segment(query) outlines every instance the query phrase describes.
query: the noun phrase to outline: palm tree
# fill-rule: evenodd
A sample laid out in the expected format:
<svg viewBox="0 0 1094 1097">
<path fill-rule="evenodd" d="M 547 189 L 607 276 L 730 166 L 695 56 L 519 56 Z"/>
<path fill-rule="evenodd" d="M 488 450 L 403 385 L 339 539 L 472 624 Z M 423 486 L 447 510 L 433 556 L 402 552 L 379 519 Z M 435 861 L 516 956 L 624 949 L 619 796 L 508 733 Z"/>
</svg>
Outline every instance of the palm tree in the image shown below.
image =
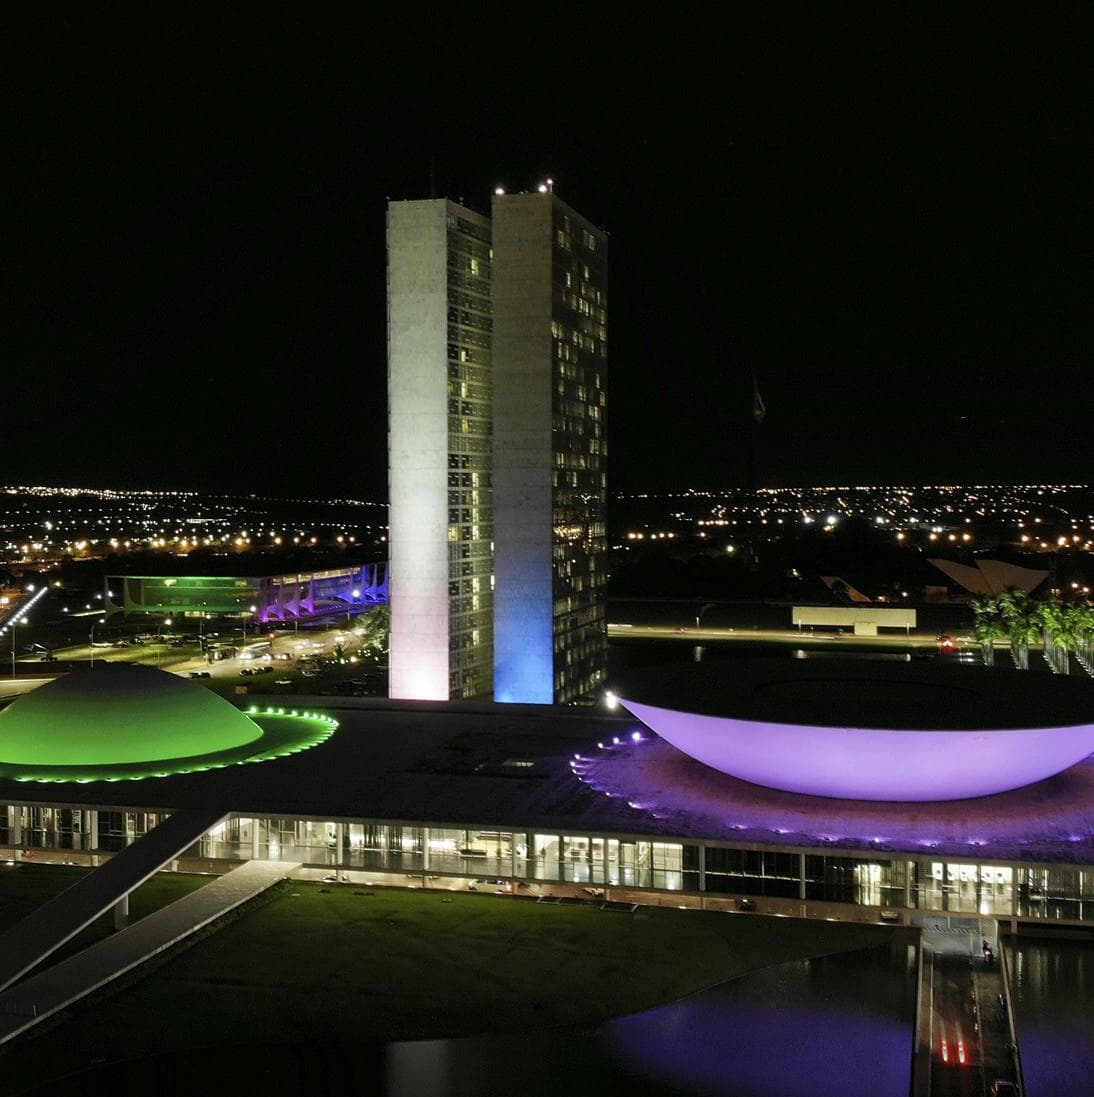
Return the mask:
<svg viewBox="0 0 1094 1097">
<path fill-rule="evenodd" d="M 1090 673 L 1094 673 L 1090 668 L 1091 641 L 1094 636 L 1094 609 L 1083 603 L 1062 604 L 1056 601 L 1042 603 L 1040 614 L 1045 636 L 1045 651 L 1046 659 L 1055 672 L 1063 674 L 1069 673 L 1070 664 L 1069 653 L 1075 653 L 1081 665 Z"/>
<path fill-rule="evenodd" d="M 1043 630 L 1045 659 L 1055 673 L 1069 674 L 1069 651 L 1075 647 L 1077 638 L 1073 628 L 1073 621 L 1068 608 L 1055 601 L 1041 603 L 1038 609 L 1038 616 Z"/>
<path fill-rule="evenodd" d="M 985 666 L 994 666 L 994 642 L 1007 636 L 1008 632 L 999 601 L 993 597 L 988 596 L 981 598 L 973 598 L 970 603 L 974 616 L 974 637 L 981 646 L 982 659 Z"/>
<path fill-rule="evenodd" d="M 1042 627 L 1037 605 L 1026 591 L 1013 587 L 1009 587 L 998 596 L 997 602 L 1010 639 L 1012 658 L 1019 669 L 1028 670 L 1028 653 L 1029 643 L 1039 637 Z"/>
<path fill-rule="evenodd" d="M 1094 606 L 1082 603 L 1077 603 L 1068 607 L 1068 613 L 1071 619 L 1071 625 L 1076 638 L 1075 655 L 1080 664 L 1089 674 L 1094 675 Z"/>
</svg>

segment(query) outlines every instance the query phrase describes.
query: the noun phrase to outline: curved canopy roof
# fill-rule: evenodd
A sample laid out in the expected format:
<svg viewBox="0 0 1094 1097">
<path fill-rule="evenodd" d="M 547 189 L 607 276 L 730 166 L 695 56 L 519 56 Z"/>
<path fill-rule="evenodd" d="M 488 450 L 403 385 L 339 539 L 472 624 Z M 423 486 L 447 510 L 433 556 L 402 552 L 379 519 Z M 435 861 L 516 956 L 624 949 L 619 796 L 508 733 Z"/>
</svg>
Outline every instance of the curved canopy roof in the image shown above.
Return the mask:
<svg viewBox="0 0 1094 1097">
<path fill-rule="evenodd" d="M 714 658 L 698 662 L 629 668 L 612 679 L 615 694 L 648 705 L 705 715 L 777 723 L 908 730 L 1015 729 L 1094 723 L 1094 680 L 964 665 L 952 666 L 929 660 L 902 662 L 873 659 L 790 658 Z"/>
<path fill-rule="evenodd" d="M 1094 753 L 1094 684 L 1026 673 L 879 663 L 868 664 L 783 661 L 696 664 L 646 671 L 619 700 L 635 716 L 678 750 L 717 770 L 766 787 L 827 797 L 891 801 L 951 800 L 985 796 L 1027 785 L 1061 772 Z"/>
<path fill-rule="evenodd" d="M 199 685 L 169 673 L 137 665 L 109 664 L 61 677 L 25 695 L 0 712 L 0 762 L 42 766 L 94 766 L 189 757 L 231 749 L 260 739 L 263 729 L 227 701 Z"/>
</svg>

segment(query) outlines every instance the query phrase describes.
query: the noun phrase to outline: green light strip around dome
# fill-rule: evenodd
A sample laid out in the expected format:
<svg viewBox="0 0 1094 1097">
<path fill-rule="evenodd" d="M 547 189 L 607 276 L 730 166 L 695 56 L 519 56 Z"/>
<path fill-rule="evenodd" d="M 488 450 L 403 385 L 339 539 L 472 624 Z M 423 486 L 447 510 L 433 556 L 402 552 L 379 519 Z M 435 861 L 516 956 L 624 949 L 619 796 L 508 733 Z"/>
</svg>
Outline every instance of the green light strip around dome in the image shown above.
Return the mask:
<svg viewBox="0 0 1094 1097">
<path fill-rule="evenodd" d="M 119 763 L 100 765 L 31 765 L 0 760 L 0 779 L 38 783 L 79 783 L 133 781 L 196 773 L 229 766 L 263 762 L 301 752 L 323 743 L 333 735 L 339 725 L 337 720 L 319 713 L 271 706 L 264 709 L 252 706 L 245 713 L 261 730 L 261 735 L 253 740 L 225 750 L 148 762 Z"/>
</svg>

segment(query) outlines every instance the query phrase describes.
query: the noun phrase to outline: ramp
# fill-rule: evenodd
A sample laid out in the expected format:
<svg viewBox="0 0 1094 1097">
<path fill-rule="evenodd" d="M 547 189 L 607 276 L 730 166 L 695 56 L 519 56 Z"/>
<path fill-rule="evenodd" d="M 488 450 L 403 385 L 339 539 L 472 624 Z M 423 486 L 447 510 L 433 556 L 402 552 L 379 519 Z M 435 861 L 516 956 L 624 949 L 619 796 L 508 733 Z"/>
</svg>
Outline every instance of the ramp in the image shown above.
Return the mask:
<svg viewBox="0 0 1094 1097">
<path fill-rule="evenodd" d="M 176 812 L 93 872 L 46 903 L 32 914 L 0 936 L 0 992 L 8 987 L 182 852 L 230 813 L 223 811 L 207 809 Z"/>
<path fill-rule="evenodd" d="M 913 1059 L 912 1097 L 988 1097 L 994 1079 L 1011 1082 L 1019 1093 L 1024 1092 L 1009 1007 L 1008 994 L 995 923 L 972 918 L 924 915 L 922 925 L 916 1041 Z"/>
<path fill-rule="evenodd" d="M 299 865 L 280 861 L 250 861 L 137 923 L 34 976 L 0 994 L 0 1046 L 57 1012 L 162 952 L 284 879 Z"/>
</svg>

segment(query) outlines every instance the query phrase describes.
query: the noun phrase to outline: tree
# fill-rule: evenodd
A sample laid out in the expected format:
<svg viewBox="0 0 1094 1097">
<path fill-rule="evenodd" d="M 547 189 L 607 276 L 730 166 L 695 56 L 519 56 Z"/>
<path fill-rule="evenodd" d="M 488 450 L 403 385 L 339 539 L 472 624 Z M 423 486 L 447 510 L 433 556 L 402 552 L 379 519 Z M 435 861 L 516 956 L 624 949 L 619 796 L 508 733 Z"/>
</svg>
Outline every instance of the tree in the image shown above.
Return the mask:
<svg viewBox="0 0 1094 1097">
<path fill-rule="evenodd" d="M 1075 653 L 1078 660 L 1088 674 L 1094 675 L 1094 607 L 1083 603 L 1076 603 L 1067 608 L 1072 620 L 1072 626 L 1076 639 Z"/>
<path fill-rule="evenodd" d="M 381 605 L 372 609 L 360 619 L 359 630 L 362 636 L 362 653 L 376 658 L 387 655 L 389 648 L 390 618 L 390 608 L 386 605 Z"/>
<path fill-rule="evenodd" d="M 1045 657 L 1055 673 L 1068 674 L 1070 669 L 1069 653 L 1078 650 L 1083 630 L 1083 614 L 1074 612 L 1085 607 L 1063 605 L 1055 600 L 1038 605 L 1038 616 L 1044 633 Z"/>
<path fill-rule="evenodd" d="M 981 598 L 973 598 L 970 603 L 974 616 L 974 636 L 981 647 L 982 659 L 985 666 L 994 666 L 994 642 L 1008 636 L 1008 629 L 998 600 L 989 596 Z"/>
<path fill-rule="evenodd" d="M 1026 591 L 1016 587 L 1009 587 L 998 596 L 997 600 L 1010 640 L 1013 660 L 1019 669 L 1028 670 L 1028 653 L 1029 643 L 1040 636 L 1042 628 L 1037 606 Z"/>
</svg>

